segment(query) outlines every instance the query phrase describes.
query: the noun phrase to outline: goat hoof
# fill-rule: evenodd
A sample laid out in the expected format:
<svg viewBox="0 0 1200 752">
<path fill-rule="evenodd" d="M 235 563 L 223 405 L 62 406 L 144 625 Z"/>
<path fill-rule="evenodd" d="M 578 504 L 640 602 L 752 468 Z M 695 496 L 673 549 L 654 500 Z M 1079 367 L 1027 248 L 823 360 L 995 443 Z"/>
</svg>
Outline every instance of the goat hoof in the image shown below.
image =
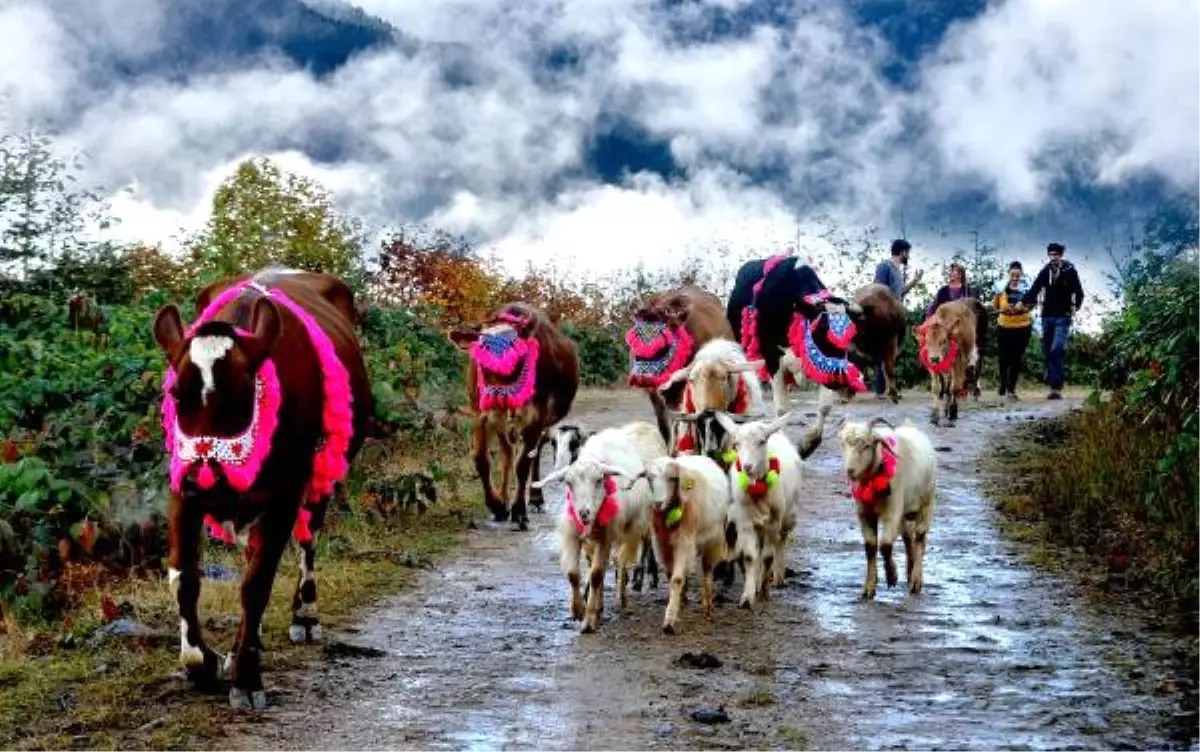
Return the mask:
<svg viewBox="0 0 1200 752">
<path fill-rule="evenodd" d="M 915 580 L 910 585 L 910 594 L 917 595 L 921 593 L 923 583 L 919 580 Z"/>
<path fill-rule="evenodd" d="M 590 619 L 585 621 L 585 622 L 581 629 L 581 634 L 591 634 L 595 633 L 597 629 L 597 625 Z"/>
<path fill-rule="evenodd" d="M 229 703 L 231 708 L 237 710 L 264 710 L 267 706 L 267 697 L 263 690 L 248 691 L 235 687 L 230 689 L 229 698 Z"/>
<path fill-rule="evenodd" d="M 872 588 L 864 588 L 861 595 L 862 600 L 873 600 L 876 594 L 875 590 L 872 586 Z"/>
<path fill-rule="evenodd" d="M 753 611 L 753 605 L 752 601 L 748 598 L 743 598 L 740 602 L 739 607 L 746 610 Z"/>
<path fill-rule="evenodd" d="M 671 623 L 664 623 L 662 629 L 663 633 L 668 635 L 672 635 L 676 634 L 675 626 Z"/>
</svg>

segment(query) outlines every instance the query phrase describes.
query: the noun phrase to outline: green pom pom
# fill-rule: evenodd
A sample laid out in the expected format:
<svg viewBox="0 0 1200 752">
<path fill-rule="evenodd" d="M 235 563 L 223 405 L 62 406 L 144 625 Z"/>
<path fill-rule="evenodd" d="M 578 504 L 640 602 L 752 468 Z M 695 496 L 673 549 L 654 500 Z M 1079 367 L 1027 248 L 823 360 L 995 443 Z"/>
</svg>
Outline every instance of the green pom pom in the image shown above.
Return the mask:
<svg viewBox="0 0 1200 752">
<path fill-rule="evenodd" d="M 773 488 L 778 481 L 779 477 L 779 473 L 773 470 L 769 470 L 766 476 L 766 481 L 769 488 Z"/>
<path fill-rule="evenodd" d="M 666 515 L 665 520 L 668 527 L 673 527 L 679 524 L 684 515 L 683 508 L 677 505 L 669 510 Z"/>
<path fill-rule="evenodd" d="M 743 471 L 738 473 L 738 481 L 741 488 L 744 491 L 748 490 L 750 484 L 750 480 L 748 474 Z"/>
</svg>

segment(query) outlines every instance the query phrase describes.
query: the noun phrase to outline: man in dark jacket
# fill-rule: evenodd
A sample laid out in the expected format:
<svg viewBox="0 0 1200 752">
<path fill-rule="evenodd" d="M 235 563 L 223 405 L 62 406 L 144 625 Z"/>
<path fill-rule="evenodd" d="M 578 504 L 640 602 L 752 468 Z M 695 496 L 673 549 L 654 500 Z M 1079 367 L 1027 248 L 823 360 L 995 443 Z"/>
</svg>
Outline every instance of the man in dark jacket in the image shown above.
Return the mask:
<svg viewBox="0 0 1200 752">
<path fill-rule="evenodd" d="M 1042 268 L 1022 302 L 1029 307 L 1036 305 L 1041 294 L 1042 345 L 1047 365 L 1047 382 L 1050 389 L 1048 399 L 1060 399 L 1064 381 L 1065 350 L 1073 317 L 1083 302 L 1084 294 L 1077 270 L 1071 263 L 1064 260 L 1065 247 L 1058 243 L 1050 243 L 1047 247 L 1049 262 Z"/>
</svg>

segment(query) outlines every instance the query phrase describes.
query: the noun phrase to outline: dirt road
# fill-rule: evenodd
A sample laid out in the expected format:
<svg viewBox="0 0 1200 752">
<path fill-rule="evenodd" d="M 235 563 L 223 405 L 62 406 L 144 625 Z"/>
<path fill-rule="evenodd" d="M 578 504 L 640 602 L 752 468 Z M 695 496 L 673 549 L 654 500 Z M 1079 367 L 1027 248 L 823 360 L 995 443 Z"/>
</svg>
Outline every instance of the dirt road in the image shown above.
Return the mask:
<svg viewBox="0 0 1200 752">
<path fill-rule="evenodd" d="M 1074 749 L 1197 748 L 1196 715 L 1180 709 L 1187 678 L 1175 662 L 1180 640 L 1153 629 L 1132 609 L 1091 604 L 1073 576 L 1044 573 L 1030 566 L 1022 548 L 999 537 L 991 505 L 979 497 L 978 454 L 1015 422 L 1054 414 L 1074 406 L 1071 400 L 982 409 L 972 404 L 955 429 L 928 428 L 939 453 L 939 506 L 929 538 L 924 592 L 916 597 L 882 584 L 875 603 L 859 601 L 864 565 L 860 535 L 836 454 L 834 431 L 806 465 L 807 499 L 787 562 L 797 575 L 754 615 L 735 607 L 736 590 L 708 622 L 698 612 L 695 593 L 684 608 L 679 636 L 660 633 L 665 588 L 632 594 L 627 613 L 608 613 L 598 634 L 581 635 L 567 623 L 566 585 L 558 569 L 553 525 L 561 506 L 553 499 L 525 534 L 481 524 L 460 552 L 364 620 L 359 631 L 328 636 L 385 652 L 381 658 L 322 659 L 317 650 L 309 673 L 267 676 L 279 704 L 233 736 L 232 748 L 331 749 L 506 749 L 855 748 Z M 643 396 L 625 392 L 594 396 L 579 405 L 572 418 L 594 428 L 653 417 Z M 861 418 L 881 413 L 895 421 L 906 416 L 925 427 L 926 394 L 911 393 L 898 408 L 863 399 L 844 409 Z M 719 668 L 698 669 L 677 664 L 682 653 L 702 651 L 720 659 Z M 730 721 L 708 725 L 691 718 L 694 710 L 724 707 Z"/>
</svg>

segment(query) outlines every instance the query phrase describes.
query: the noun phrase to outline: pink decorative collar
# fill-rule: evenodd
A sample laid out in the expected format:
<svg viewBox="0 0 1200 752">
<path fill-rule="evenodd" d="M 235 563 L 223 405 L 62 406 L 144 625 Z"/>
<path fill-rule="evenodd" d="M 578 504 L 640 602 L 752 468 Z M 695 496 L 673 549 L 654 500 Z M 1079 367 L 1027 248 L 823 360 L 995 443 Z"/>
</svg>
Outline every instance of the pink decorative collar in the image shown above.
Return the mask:
<svg viewBox="0 0 1200 752">
<path fill-rule="evenodd" d="M 865 505 L 873 505 L 883 497 L 889 490 L 891 482 L 894 477 L 896 468 L 896 461 L 895 448 L 896 440 L 894 436 L 889 436 L 883 439 L 884 444 L 881 449 L 882 457 L 871 474 L 859 481 L 851 484 L 852 497 L 859 503 Z"/>
<path fill-rule="evenodd" d="M 179 428 L 175 401 L 169 391 L 177 377 L 170 365 L 164 377 L 162 411 L 167 450 L 171 455 L 169 474 L 172 491 L 179 492 L 186 470 L 200 462 L 196 483 L 203 489 L 211 488 L 216 482 L 214 466 L 220 469 L 232 488 L 244 493 L 252 487 L 271 450 L 282 394 L 275 363 L 270 357 L 264 361 L 256 377 L 254 410 L 247 430 L 235 437 L 187 436 Z M 268 289 L 252 280 L 246 280 L 225 290 L 212 301 L 187 329 L 186 337 L 193 337 L 200 327 L 213 319 L 249 286 L 289 310 L 303 325 L 315 350 L 322 372 L 323 403 L 322 420 L 323 435 L 318 443 L 305 499 L 312 503 L 332 495 L 334 483 L 343 479 L 348 471 L 347 455 L 353 434 L 353 400 L 348 371 L 339 359 L 333 342 L 309 312 L 293 301 L 280 288 Z M 306 542 L 313 538 L 308 523 L 312 513 L 301 506 L 293 533 L 298 541 Z M 211 535 L 227 543 L 233 543 L 233 536 L 210 515 L 205 518 Z M 245 459 L 239 462 L 237 449 L 244 449 Z M 251 332 L 235 329 L 240 336 L 249 336 Z"/>
<path fill-rule="evenodd" d="M 616 517 L 620 510 L 620 506 L 617 497 L 618 491 L 616 483 L 612 476 L 604 476 L 605 496 L 594 522 L 588 526 L 581 521 L 575 508 L 573 494 L 568 485 L 566 492 L 566 512 L 580 535 L 590 535 L 598 526 L 601 528 L 605 527 Z"/>
</svg>

